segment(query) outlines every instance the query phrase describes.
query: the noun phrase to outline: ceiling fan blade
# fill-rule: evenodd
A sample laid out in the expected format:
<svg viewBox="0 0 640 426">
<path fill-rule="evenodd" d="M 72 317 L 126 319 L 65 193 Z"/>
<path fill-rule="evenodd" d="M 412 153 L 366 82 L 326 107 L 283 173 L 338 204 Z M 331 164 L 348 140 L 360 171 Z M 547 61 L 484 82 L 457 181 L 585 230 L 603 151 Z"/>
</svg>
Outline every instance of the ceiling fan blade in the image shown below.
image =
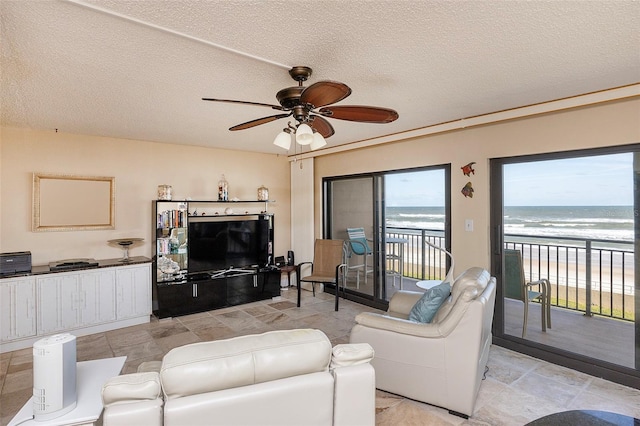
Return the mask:
<svg viewBox="0 0 640 426">
<path fill-rule="evenodd" d="M 315 109 L 326 105 L 332 104 L 344 99 L 351 94 L 351 89 L 346 85 L 342 83 L 333 81 L 320 81 L 305 88 L 301 95 L 301 103 L 306 104 L 311 104 Z"/>
<path fill-rule="evenodd" d="M 335 132 L 332 126 L 327 120 L 320 116 L 312 115 L 310 118 L 310 123 L 311 127 L 315 129 L 319 133 L 326 139 L 333 135 Z"/>
<path fill-rule="evenodd" d="M 265 117 L 253 120 L 233 126 L 233 127 L 229 128 L 230 131 L 242 130 L 257 126 L 263 124 L 267 123 L 283 118 L 287 117 L 291 115 L 291 113 L 287 114 L 280 114 L 272 116 Z"/>
<path fill-rule="evenodd" d="M 318 112 L 324 116 L 327 117 L 343 120 L 370 123 L 389 123 L 395 121 L 399 116 L 395 110 L 380 107 L 362 106 L 352 105 L 354 106 L 336 106 L 321 108 Z"/>
<path fill-rule="evenodd" d="M 202 98 L 202 100 L 207 101 L 233 103 L 251 105 L 269 107 L 273 109 L 285 111 L 286 109 L 279 105 L 261 103 L 255 102 L 235 100 L 224 99 L 206 98 Z"/>
</svg>

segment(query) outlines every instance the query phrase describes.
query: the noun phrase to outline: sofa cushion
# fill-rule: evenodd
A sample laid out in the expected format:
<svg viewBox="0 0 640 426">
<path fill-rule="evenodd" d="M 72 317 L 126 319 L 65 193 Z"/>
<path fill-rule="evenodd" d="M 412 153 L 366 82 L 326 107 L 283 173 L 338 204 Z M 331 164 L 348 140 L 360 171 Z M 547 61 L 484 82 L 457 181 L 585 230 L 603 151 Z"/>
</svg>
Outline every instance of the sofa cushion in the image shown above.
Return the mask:
<svg viewBox="0 0 640 426">
<path fill-rule="evenodd" d="M 374 356 L 373 348 L 368 343 L 360 343 L 358 344 L 339 344 L 334 347 L 332 353 L 333 354 L 330 366 L 332 370 L 336 368 L 357 365 L 369 363 Z"/>
<path fill-rule="evenodd" d="M 119 376 L 112 378 L 104 385 L 101 391 L 102 402 L 105 407 L 125 401 L 156 400 L 162 395 L 160 380 L 158 373 L 152 372 L 143 372 Z"/>
<path fill-rule="evenodd" d="M 318 372 L 328 372 L 332 351 L 331 343 L 325 334 L 318 330 L 300 329 L 275 331 L 257 335 L 242 336 L 225 340 L 195 343 L 172 349 L 163 359 L 160 374 L 165 395 L 169 399 L 190 395 L 255 384 L 294 376 Z"/>
<path fill-rule="evenodd" d="M 451 286 L 448 282 L 444 282 L 426 291 L 413 307 L 410 312 L 409 316 L 409 320 L 424 323 L 430 323 L 436 314 L 443 302 L 449 297 L 451 290 Z"/>
</svg>

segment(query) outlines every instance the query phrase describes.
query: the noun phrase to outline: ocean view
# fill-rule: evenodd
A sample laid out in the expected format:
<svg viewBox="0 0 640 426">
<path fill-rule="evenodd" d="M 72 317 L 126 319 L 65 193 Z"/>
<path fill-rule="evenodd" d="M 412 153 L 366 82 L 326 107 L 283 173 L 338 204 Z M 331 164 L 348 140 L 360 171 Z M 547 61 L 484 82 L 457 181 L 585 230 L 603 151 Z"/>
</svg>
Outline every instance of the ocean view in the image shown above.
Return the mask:
<svg viewBox="0 0 640 426">
<path fill-rule="evenodd" d="M 505 233 L 510 234 L 533 235 L 552 237 L 586 238 L 593 239 L 632 242 L 634 238 L 633 229 L 634 223 L 633 206 L 545 206 L 523 207 L 504 207 L 505 221 Z"/>
<path fill-rule="evenodd" d="M 514 241 L 525 246 L 531 244 L 534 248 L 532 252 L 527 249 L 522 250 L 526 268 L 530 261 L 537 265 L 540 259 L 547 259 L 547 250 L 551 251 L 551 261 L 545 263 L 546 276 L 557 284 L 582 288 L 586 287 L 585 274 L 586 254 L 584 250 L 562 250 L 557 255 L 555 247 L 584 247 L 584 240 L 591 240 L 593 244 L 594 268 L 592 272 L 592 285 L 605 291 L 629 295 L 633 294 L 634 278 L 633 264 L 634 216 L 633 206 L 513 206 L 504 208 L 504 219 L 505 241 Z M 386 211 L 387 217 L 387 227 L 444 231 L 444 207 L 388 207 Z M 410 252 L 418 249 L 418 240 L 409 240 L 407 247 Z M 534 266 L 532 279 L 538 279 L 537 266 Z M 556 255 L 561 261 L 560 269 L 556 271 Z M 567 267 L 575 272 L 566 274 Z"/>
<path fill-rule="evenodd" d="M 551 237 L 584 238 L 625 242 L 633 242 L 634 238 L 633 229 L 634 224 L 633 206 L 508 206 L 504 208 L 505 222 L 505 234 L 512 234 Z M 387 226 L 435 230 L 444 230 L 444 207 L 387 207 L 386 211 L 387 219 Z"/>
<path fill-rule="evenodd" d="M 386 226 L 397 227 L 436 230 L 444 230 L 444 207 L 413 207 L 386 207 Z"/>
</svg>

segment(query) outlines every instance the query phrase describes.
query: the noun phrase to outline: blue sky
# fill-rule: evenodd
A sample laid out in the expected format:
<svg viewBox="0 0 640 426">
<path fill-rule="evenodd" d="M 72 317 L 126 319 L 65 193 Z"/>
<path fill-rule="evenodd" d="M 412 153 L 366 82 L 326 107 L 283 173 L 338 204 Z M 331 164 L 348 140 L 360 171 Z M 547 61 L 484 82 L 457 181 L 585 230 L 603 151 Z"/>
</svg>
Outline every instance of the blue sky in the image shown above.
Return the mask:
<svg viewBox="0 0 640 426">
<path fill-rule="evenodd" d="M 620 154 L 534 162 L 506 165 L 504 169 L 504 205 L 509 206 L 551 206 L 592 205 L 596 206 L 633 205 L 633 153 Z"/>
<path fill-rule="evenodd" d="M 558 160 L 542 161 L 506 165 L 504 169 L 504 200 L 506 206 L 550 206 L 593 205 L 608 206 L 633 204 L 633 153 L 618 154 Z M 425 171 L 388 174 L 385 181 L 386 185 L 387 206 L 444 206 L 444 172 L 440 170 Z M 462 196 L 459 188 L 452 188 L 452 196 Z M 452 173 L 462 173 L 459 169 L 452 167 Z M 468 179 L 475 183 L 473 175 Z"/>
<path fill-rule="evenodd" d="M 444 170 L 434 170 L 388 174 L 385 178 L 385 191 L 387 207 L 404 206 L 444 206 L 445 193 L 444 192 Z"/>
</svg>

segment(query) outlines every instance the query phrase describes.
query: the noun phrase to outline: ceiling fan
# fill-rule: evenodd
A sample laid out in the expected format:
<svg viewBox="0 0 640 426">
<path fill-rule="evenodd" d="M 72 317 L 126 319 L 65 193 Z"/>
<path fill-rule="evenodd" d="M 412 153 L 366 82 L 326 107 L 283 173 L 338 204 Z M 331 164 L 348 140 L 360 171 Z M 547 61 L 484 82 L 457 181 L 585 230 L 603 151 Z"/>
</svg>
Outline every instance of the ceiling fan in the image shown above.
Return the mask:
<svg viewBox="0 0 640 426">
<path fill-rule="evenodd" d="M 297 123 L 293 126 L 289 123 L 275 139 L 274 144 L 286 149 L 290 149 L 291 139 L 293 134 L 300 145 L 309 145 L 312 150 L 327 144 L 324 138 L 331 137 L 335 132 L 333 127 L 325 118 L 329 118 L 366 123 L 389 123 L 395 121 L 398 117 L 398 113 L 394 110 L 387 108 L 356 105 L 330 106 L 344 99 L 351 94 L 351 89 L 343 83 L 332 81 L 320 81 L 307 87 L 303 86 L 303 82 L 307 80 L 312 74 L 312 69 L 305 66 L 295 66 L 288 71 L 290 75 L 299 85 L 280 90 L 276 95 L 279 105 L 227 99 L 201 98 L 206 101 L 235 103 L 268 107 L 283 113 L 256 119 L 233 126 L 229 130 L 234 131 L 247 129 L 276 120 L 293 116 Z"/>
</svg>

